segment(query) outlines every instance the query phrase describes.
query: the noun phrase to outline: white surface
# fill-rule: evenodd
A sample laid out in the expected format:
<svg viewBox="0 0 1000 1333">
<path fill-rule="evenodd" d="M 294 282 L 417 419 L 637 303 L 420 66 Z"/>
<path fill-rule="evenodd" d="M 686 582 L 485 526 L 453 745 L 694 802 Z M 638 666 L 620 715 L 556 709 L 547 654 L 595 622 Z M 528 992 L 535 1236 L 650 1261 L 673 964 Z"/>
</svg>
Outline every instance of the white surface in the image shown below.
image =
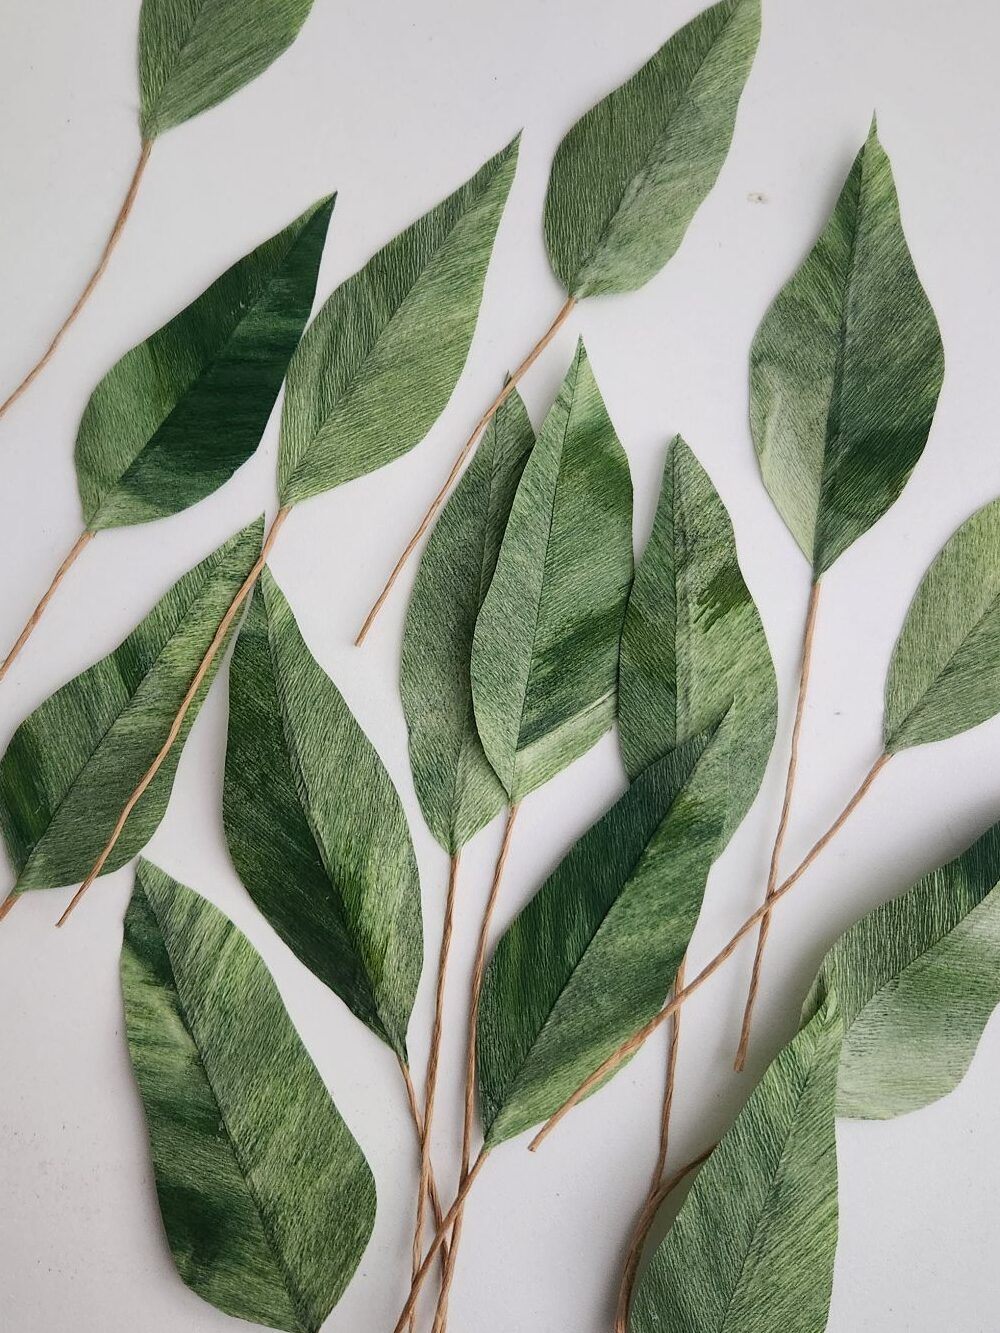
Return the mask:
<svg viewBox="0 0 1000 1333">
<path fill-rule="evenodd" d="M 12 640 L 80 528 L 71 446 L 90 389 L 114 359 L 194 296 L 214 275 L 332 186 L 341 191 L 319 287 L 321 296 L 524 126 L 520 168 L 499 240 L 469 369 L 431 437 L 395 466 L 301 507 L 283 535 L 273 564 L 312 646 L 381 750 L 408 804 L 421 868 L 429 943 L 436 948 L 447 868 L 414 802 L 395 678 L 406 587 L 394 599 L 363 653 L 349 646 L 367 606 L 504 370 L 523 355 L 562 300 L 545 259 L 539 220 L 550 155 L 570 123 L 697 10 L 700 0 L 319 1 L 298 44 L 242 95 L 164 138 L 155 150 L 134 217 L 102 287 L 45 377 L 0 426 L 3 505 L 0 647 Z M 674 262 L 638 295 L 588 303 L 524 386 L 531 411 L 541 420 L 581 331 L 635 472 L 638 542 L 649 528 L 665 440 L 683 430 L 732 510 L 748 581 L 761 606 L 783 687 L 781 737 L 763 794 L 715 873 L 693 953 L 704 962 L 759 901 L 782 775 L 808 572 L 760 485 L 747 428 L 747 351 L 761 313 L 813 241 L 876 108 L 897 175 L 908 238 L 943 328 L 949 371 L 932 440 L 900 504 L 839 563 L 825 585 L 789 865 L 827 824 L 877 752 L 884 669 L 906 605 L 929 559 L 968 512 L 1000 491 L 996 428 L 997 232 L 998 10 L 984 0 L 765 0 L 765 31 L 727 167 Z M 0 932 L 0 1327 L 11 1333 L 224 1333 L 238 1325 L 197 1300 L 174 1276 L 158 1220 L 139 1106 L 123 1047 L 116 963 L 129 870 L 104 880 L 65 933 L 51 930 L 67 893 L 35 894 Z M 96 259 L 137 154 L 134 41 L 139 0 L 3 5 L 0 367 L 5 391 L 39 355 Z M 842 1224 L 830 1333 L 995 1331 L 1000 1168 L 996 1145 L 1000 1026 L 991 1025 L 965 1084 L 942 1104 L 892 1123 L 840 1127 Z M 625 1237 L 653 1161 L 663 1058 L 658 1040 L 601 1095 L 579 1110 L 536 1159 L 519 1142 L 498 1152 L 471 1206 L 450 1326 L 459 1333 L 605 1333 Z M 729 1074 L 750 959 L 748 949 L 687 1009 L 674 1142 L 679 1163 L 718 1135 L 785 1035 L 824 945 L 862 912 L 956 852 L 1000 815 L 999 721 L 957 739 L 898 759 L 855 820 L 776 919 L 750 1075 Z M 302 1033 L 374 1167 L 381 1198 L 375 1239 L 330 1329 L 387 1333 L 404 1295 L 414 1184 L 414 1143 L 391 1058 L 275 939 L 236 880 L 222 838 L 219 799 L 227 690 L 219 681 L 187 745 L 170 808 L 148 855 L 229 911 L 266 955 Z M 0 693 L 0 742 L 53 689 L 116 644 L 154 599 L 185 569 L 273 500 L 276 422 L 263 447 L 229 486 L 189 512 L 155 526 L 105 534 L 89 548 Z M 515 842 L 499 917 L 501 927 L 623 782 L 611 737 L 527 804 Z M 475 930 L 500 832 L 495 827 L 465 857 L 436 1148 L 445 1194 L 454 1172 L 466 982 Z M 432 996 L 426 979 L 411 1028 L 415 1067 L 422 1067 Z"/>
</svg>

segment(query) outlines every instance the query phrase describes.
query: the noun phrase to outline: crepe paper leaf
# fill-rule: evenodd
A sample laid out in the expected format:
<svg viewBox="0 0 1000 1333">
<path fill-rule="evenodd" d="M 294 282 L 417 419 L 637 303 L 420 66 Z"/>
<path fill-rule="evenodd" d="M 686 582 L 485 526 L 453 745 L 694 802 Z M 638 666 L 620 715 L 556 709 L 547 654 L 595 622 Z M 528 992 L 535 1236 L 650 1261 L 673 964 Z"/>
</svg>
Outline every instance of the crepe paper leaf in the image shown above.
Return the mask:
<svg viewBox="0 0 1000 1333">
<path fill-rule="evenodd" d="M 78 882 L 88 874 L 104 848 L 125 805 L 164 744 L 183 699 L 236 594 L 260 555 L 264 522 L 257 519 L 182 577 L 157 603 L 118 648 L 56 691 L 18 726 L 0 762 L 0 825 L 16 875 L 14 891 L 60 887 Z M 135 857 L 153 835 L 165 812 L 182 749 L 224 655 L 220 650 L 196 694 L 177 738 L 156 776 L 132 812 L 101 873 L 111 873 Z"/>
<path fill-rule="evenodd" d="M 777 687 L 772 659 L 760 617 L 740 570 L 731 520 L 713 484 L 686 444 L 679 436 L 668 451 L 658 508 L 649 542 L 637 567 L 622 634 L 619 676 L 619 726 L 623 758 L 629 775 L 634 778 L 652 762 L 726 716 L 731 764 L 729 813 L 723 841 L 733 833 L 756 798 L 773 745 L 777 719 Z"/>
<path fill-rule="evenodd" d="M 332 294 L 306 332 L 289 370 L 279 457 L 279 490 L 282 505 L 294 504 L 391 463 L 421 441 L 446 406 L 465 364 L 477 320 L 494 241 L 516 169 L 519 137 L 493 158 L 454 193 L 387 244 Z"/>
<path fill-rule="evenodd" d="M 772 1063 L 733 1126 L 699 1172 L 667 1236 L 654 1253 L 637 1286 L 629 1333 L 820 1333 L 827 1325 L 838 1233 L 837 1166 L 834 1122 L 837 1059 L 843 1030 L 835 1002 L 828 1002 Z"/>
<path fill-rule="evenodd" d="M 225 767 L 223 812 L 226 837 L 237 872 L 254 901 L 298 958 L 348 1005 L 352 1012 L 405 1061 L 407 1027 L 420 975 L 423 954 L 419 876 L 404 812 L 384 765 L 332 681 L 312 657 L 280 588 L 265 568 L 238 639 L 231 668 L 229 736 Z"/>
<path fill-rule="evenodd" d="M 182 1279 L 199 1296 L 227 1314 L 291 1333 L 316 1333 L 348 1285 L 366 1249 L 375 1221 L 376 1193 L 370 1169 L 293 1026 L 270 974 L 249 942 L 218 909 L 150 863 L 141 860 L 125 922 L 121 967 L 128 1044 L 148 1123 L 159 1204 L 174 1262 Z"/>
<path fill-rule="evenodd" d="M 614 1050 L 662 1008 L 694 929 L 725 817 L 729 756 L 709 733 L 676 748 L 641 774 L 616 804 L 586 832 L 503 935 L 485 974 L 478 1031 L 478 1060 L 482 1115 L 489 1148 L 545 1120 Z"/>
<path fill-rule="evenodd" d="M 227 99 L 267 69 L 293 43 L 312 8 L 312 0 L 142 0 L 139 34 L 140 122 L 143 139 L 148 141 Z"/>
<path fill-rule="evenodd" d="M 485 756 L 475 725 L 470 674 L 473 636 L 477 618 L 494 573 L 516 489 L 536 439 L 522 400 L 515 389 L 491 420 L 470 465 L 446 505 L 421 558 L 406 621 L 401 657 L 401 696 L 408 727 L 410 759 L 418 798 L 426 821 L 435 838 L 449 854 L 456 854 L 507 805 L 507 794 Z"/>
<path fill-rule="evenodd" d="M 885 749 L 889 752 L 953 737 L 995 716 L 1000 709 L 1000 499 L 981 508 L 956 531 L 931 564 L 916 593 L 894 649 L 887 678 L 884 729 Z"/>
<path fill-rule="evenodd" d="M 582 341 L 520 480 L 494 575 L 474 632 L 472 682 L 476 721 L 485 752 L 513 803 L 519 801 L 588 750 L 613 723 L 616 707 L 619 642 L 633 567 L 631 528 L 632 490 L 628 462 L 609 419 Z"/>
<path fill-rule="evenodd" d="M 871 912 L 843 936 L 828 953 L 805 1009 L 806 1020 L 829 992 L 835 993 L 847 1030 L 838 1073 L 838 1115 L 861 1119 L 888 1119 L 928 1105 L 952 1091 L 965 1076 L 986 1024 L 1000 1001 L 1000 830 L 997 824 L 953 861 L 921 878 L 908 892 Z"/>
<path fill-rule="evenodd" d="M 176 513 L 200 500 L 225 483 L 256 449 L 276 400 L 290 359 L 309 315 L 335 198 L 329 196 L 309 209 L 291 225 L 232 266 L 181 313 L 122 358 L 98 385 L 85 410 L 76 444 L 76 467 L 86 526 L 91 531 L 149 521 Z"/>
<path fill-rule="evenodd" d="M 570 296 L 577 298 L 637 290 L 673 257 L 700 205 L 713 188 L 731 145 L 738 104 L 758 46 L 761 22 L 760 0 L 721 0 L 675 33 L 635 75 L 621 85 L 585 114 L 562 140 L 553 162 L 545 206 L 545 237 L 552 268 Z"/>
<path fill-rule="evenodd" d="M 754 442 L 766 489 L 818 578 L 889 509 L 899 496 L 926 444 L 943 380 L 944 356 L 937 320 L 912 263 L 902 226 L 891 166 L 873 125 L 867 142 L 856 159 L 828 225 L 799 271 L 779 294 L 757 332 L 751 352 L 751 420 Z"/>
</svg>

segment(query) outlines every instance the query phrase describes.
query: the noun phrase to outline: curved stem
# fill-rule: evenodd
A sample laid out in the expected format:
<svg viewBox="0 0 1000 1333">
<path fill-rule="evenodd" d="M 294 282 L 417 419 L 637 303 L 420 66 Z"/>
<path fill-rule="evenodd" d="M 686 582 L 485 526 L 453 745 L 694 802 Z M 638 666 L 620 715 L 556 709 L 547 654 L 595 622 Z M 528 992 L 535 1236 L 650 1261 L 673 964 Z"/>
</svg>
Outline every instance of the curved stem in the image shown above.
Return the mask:
<svg viewBox="0 0 1000 1333">
<path fill-rule="evenodd" d="M 766 903 L 772 899 L 778 883 L 780 861 L 789 822 L 798 765 L 799 749 L 811 668 L 812 654 L 820 592 L 820 583 L 818 579 L 812 585 L 805 624 L 800 669 L 798 693 L 782 807 L 771 856 L 765 896 Z M 771 916 L 769 911 L 761 920 L 735 1064 L 736 1072 L 742 1072 L 745 1066 L 749 1044 L 753 1015 L 760 984 L 764 954 L 770 930 Z"/>
<path fill-rule="evenodd" d="M 406 1064 L 400 1058 L 399 1065 L 407 1096 L 407 1102 L 418 1139 L 418 1145 L 422 1149 L 424 1134 L 425 1118 L 421 1116 L 415 1088 L 410 1071 Z M 432 1167 L 430 1169 L 427 1187 L 427 1196 L 430 1200 L 436 1228 L 440 1226 L 443 1220 L 443 1211 Z M 442 1259 L 447 1256 L 448 1246 L 442 1249 Z"/>
<path fill-rule="evenodd" d="M 726 945 L 685 988 L 678 992 L 659 1014 L 624 1043 L 591 1074 L 547 1122 L 529 1145 L 529 1151 L 536 1151 L 548 1136 L 573 1108 L 622 1064 L 639 1050 L 646 1040 L 684 1004 L 734 953 L 742 941 L 759 923 L 778 901 L 790 892 L 820 854 L 841 829 L 864 798 L 881 771 L 889 761 L 891 754 L 883 753 L 876 761 L 842 812 L 823 836 L 816 842 L 796 869 L 776 890 L 770 901 L 764 904 L 746 920 Z"/>
<path fill-rule="evenodd" d="M 258 580 L 281 529 L 291 510 L 291 506 L 285 506 L 278 511 L 265 539 L 259 556 L 223 618 L 182 701 L 161 749 L 126 803 L 108 841 L 97 860 L 57 923 L 61 928 L 99 875 L 117 843 L 131 813 L 160 770 L 181 731 L 183 723 L 203 681 L 220 649 L 239 610 Z"/>
<path fill-rule="evenodd" d="M 133 208 L 153 145 L 152 139 L 142 143 L 140 156 L 123 203 L 95 270 L 73 308 L 62 324 L 42 357 L 0 406 L 0 419 L 16 403 L 44 370 L 55 354 L 64 337 L 79 316 L 104 274 Z"/>
<path fill-rule="evenodd" d="M 569 317 L 576 303 L 575 298 L 570 297 L 562 307 L 549 327 L 509 378 L 500 392 L 481 417 L 459 453 L 449 474 L 395 565 L 386 583 L 367 616 L 355 641 L 355 646 L 361 646 L 390 594 L 399 576 L 440 510 L 481 434 L 522 378 L 534 364 Z"/>
<path fill-rule="evenodd" d="M 85 529 L 59 567 L 47 590 L 35 608 L 9 653 L 0 665 L 0 681 L 2 681 L 36 627 L 64 578 L 78 557 L 96 534 Z"/>
<path fill-rule="evenodd" d="M 11 890 L 6 899 L 0 905 L 0 923 L 6 918 L 14 908 L 19 900 L 23 895 Z"/>
</svg>

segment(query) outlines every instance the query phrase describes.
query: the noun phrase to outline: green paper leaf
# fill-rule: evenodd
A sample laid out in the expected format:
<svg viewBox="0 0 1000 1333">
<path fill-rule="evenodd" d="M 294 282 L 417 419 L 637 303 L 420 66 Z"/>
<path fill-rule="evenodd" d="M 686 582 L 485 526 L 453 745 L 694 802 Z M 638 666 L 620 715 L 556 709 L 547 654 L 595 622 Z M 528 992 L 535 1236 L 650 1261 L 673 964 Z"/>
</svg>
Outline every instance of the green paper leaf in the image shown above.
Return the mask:
<svg viewBox="0 0 1000 1333">
<path fill-rule="evenodd" d="M 834 1126 L 836 1072 L 842 1029 L 836 1005 L 827 1004 L 773 1062 L 734 1124 L 699 1173 L 671 1229 L 637 1284 L 629 1333 L 820 1333 L 827 1325 L 838 1231 L 836 1148 Z"/>
<path fill-rule="evenodd" d="M 382 762 L 331 680 L 310 654 L 281 590 L 265 569 L 235 647 L 230 679 L 230 716 L 223 803 L 225 834 L 237 872 L 259 908 L 300 960 L 405 1061 L 407 1026 L 423 963 L 419 877 L 402 805 Z"/>
<path fill-rule="evenodd" d="M 291 225 L 231 267 L 175 318 L 120 360 L 97 386 L 84 413 L 76 444 L 76 467 L 86 526 L 92 531 L 154 520 L 181 511 L 221 487 L 256 450 L 312 306 L 320 261 L 334 204 L 332 196 L 313 206 Z"/>
<path fill-rule="evenodd" d="M 517 802 L 588 750 L 614 722 L 619 641 L 633 568 L 631 537 L 632 489 L 627 459 L 617 438 L 581 343 L 520 480 L 493 579 L 474 632 L 472 682 L 476 721 L 485 752 L 513 802 Z"/>
<path fill-rule="evenodd" d="M 751 352 L 751 420 L 754 442 L 766 488 L 818 578 L 887 511 L 900 494 L 927 441 L 943 379 L 944 357 L 937 321 L 913 265 L 901 223 L 892 170 L 873 125 L 869 140 L 857 157 L 829 223 L 805 263 L 778 296 L 757 332 Z"/>
<path fill-rule="evenodd" d="M 260 519 L 242 530 L 178 581 L 115 650 L 56 691 L 19 725 L 0 763 L 0 826 L 17 875 L 14 890 L 56 888 L 83 880 L 105 846 L 126 803 L 161 748 L 197 670 L 235 596 L 260 554 L 263 525 Z M 129 862 L 151 838 L 164 815 L 183 746 L 224 655 L 219 651 L 189 709 L 178 737 L 157 775 L 135 807 L 101 873 L 110 873 Z"/>
<path fill-rule="evenodd" d="M 148 141 L 223 101 L 264 72 L 294 41 L 312 8 L 312 0 L 142 0 L 139 34 L 140 122 L 143 139 Z"/>
<path fill-rule="evenodd" d="M 514 390 L 492 419 L 472 461 L 444 509 L 430 537 L 420 563 L 406 621 L 401 658 L 401 696 L 409 734 L 409 752 L 416 790 L 428 828 L 446 851 L 454 855 L 507 804 L 507 794 L 485 756 L 475 725 L 470 671 L 473 636 L 477 619 L 495 570 L 514 495 L 536 438 L 521 397 Z"/>
<path fill-rule="evenodd" d="M 292 1333 L 316 1333 L 350 1282 L 367 1245 L 375 1221 L 375 1186 L 366 1159 L 337 1110 L 291 1022 L 269 973 L 248 940 L 213 905 L 148 862 L 140 862 L 126 919 L 121 964 L 128 1044 L 147 1118 L 160 1211 L 178 1274 L 194 1292 L 227 1314 Z"/>
<path fill-rule="evenodd" d="M 893 653 L 887 678 L 884 729 L 884 745 L 889 752 L 956 736 L 1000 712 L 1000 503 L 998 499 L 978 511 L 956 531 L 929 567 L 915 595 Z"/>
<path fill-rule="evenodd" d="M 729 752 L 704 735 L 676 749 L 642 773 L 621 799 L 581 838 L 501 938 L 484 977 L 478 1033 L 478 1063 L 482 1113 L 488 1146 L 493 1147 L 548 1118 L 603 1061 L 662 1007 L 694 930 L 725 815 Z"/>
<path fill-rule="evenodd" d="M 553 162 L 545 206 L 545 236 L 552 269 L 569 294 L 577 298 L 636 290 L 656 274 L 676 252 L 697 210 L 714 185 L 730 148 L 738 105 L 757 48 L 760 32 L 760 0 L 722 0 L 681 29 L 633 76 L 586 113 L 561 142 Z"/>
<path fill-rule="evenodd" d="M 444 409 L 464 367 L 477 320 L 492 249 L 516 168 L 519 140 L 515 140 L 454 193 L 395 238 L 332 294 L 306 333 L 289 369 L 279 460 L 279 488 L 282 504 L 293 504 L 382 467 L 419 444 Z"/>
<path fill-rule="evenodd" d="M 649 542 L 637 567 L 622 634 L 619 676 L 619 725 L 623 758 L 629 775 L 634 778 L 653 761 L 726 717 L 731 764 L 729 813 L 724 841 L 734 832 L 756 798 L 773 744 L 777 718 L 777 687 L 771 655 L 759 614 L 741 574 L 731 520 L 713 484 L 686 444 L 678 436 L 667 455 L 659 504 Z"/>
</svg>

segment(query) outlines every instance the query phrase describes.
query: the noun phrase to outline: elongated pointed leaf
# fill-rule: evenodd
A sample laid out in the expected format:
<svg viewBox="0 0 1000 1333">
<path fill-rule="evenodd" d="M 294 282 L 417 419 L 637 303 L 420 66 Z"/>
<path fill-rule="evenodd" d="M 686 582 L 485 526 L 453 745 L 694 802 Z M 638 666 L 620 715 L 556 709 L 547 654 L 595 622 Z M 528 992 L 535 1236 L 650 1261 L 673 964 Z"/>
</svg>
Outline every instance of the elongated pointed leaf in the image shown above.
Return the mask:
<svg viewBox="0 0 1000 1333">
<path fill-rule="evenodd" d="M 722 0 L 681 29 L 632 77 L 586 113 L 562 141 L 554 159 L 545 206 L 545 236 L 552 268 L 569 294 L 578 298 L 637 289 L 655 275 L 676 252 L 696 211 L 714 185 L 730 148 L 738 104 L 756 52 L 760 31 L 760 0 Z"/>
<path fill-rule="evenodd" d="M 883 742 L 890 752 L 955 736 L 995 716 L 1000 709 L 1000 503 L 999 499 L 983 507 L 961 526 L 935 558 L 916 592 L 894 650 L 887 679 Z"/>
<path fill-rule="evenodd" d="M 214 906 L 149 863 L 141 861 L 126 921 L 121 963 L 128 1045 L 146 1113 L 161 1213 L 176 1267 L 183 1280 L 200 1296 L 227 1314 L 292 1333 L 316 1333 L 348 1284 L 366 1248 L 375 1221 L 375 1186 L 366 1160 L 336 1108 L 294 1028 L 263 962 L 243 935 Z"/>
<path fill-rule="evenodd" d="M 76 468 L 86 524 L 90 531 L 148 521 L 173 514 L 199 501 L 226 482 L 256 450 L 312 306 L 320 261 L 334 203 L 332 196 L 316 204 L 282 232 L 233 265 L 184 311 L 122 358 L 97 386 L 84 413 L 76 444 Z"/>
<path fill-rule="evenodd" d="M 891 167 L 873 125 L 870 137 L 856 159 L 830 221 L 805 263 L 776 299 L 756 335 L 751 353 L 751 425 L 764 482 L 780 513 L 818 577 L 895 503 L 926 444 L 942 383 L 944 360 L 938 324 L 915 270 L 903 232 Z"/>
<path fill-rule="evenodd" d="M 312 0 L 143 0 L 140 16 L 139 63 L 141 98 L 140 121 L 143 138 L 149 140 L 223 101 L 265 71 L 293 43 L 312 8 Z"/>
<path fill-rule="evenodd" d="M 581 343 L 521 478 L 493 579 L 476 626 L 471 666 L 476 723 L 488 758 L 513 802 L 520 800 L 589 749 L 614 722 L 619 642 L 633 567 L 631 536 L 632 491 L 627 459 L 615 434 Z"/>
<path fill-rule="evenodd" d="M 629 1333 L 821 1333 L 827 1324 L 837 1240 L 837 1168 L 834 1123 L 837 1061 L 843 1027 L 834 1001 L 826 1004 L 774 1061 L 733 1126 L 700 1171 L 668 1235 L 656 1251 L 637 1286 Z"/>
<path fill-rule="evenodd" d="M 507 804 L 507 795 L 484 753 L 475 724 L 470 673 L 473 636 L 479 612 L 493 576 L 514 496 L 535 438 L 525 406 L 515 389 L 493 418 L 470 465 L 444 509 L 422 556 L 406 621 L 401 660 L 401 695 L 408 728 L 410 759 L 418 798 L 429 828 L 445 850 L 454 855 Z"/>
<path fill-rule="evenodd" d="M 695 926 L 725 817 L 728 752 L 703 736 L 672 751 L 641 774 L 622 798 L 583 836 L 501 938 L 486 973 L 479 1020 L 478 1053 L 481 1105 L 487 1144 L 492 1147 L 547 1118 L 614 1050 L 662 1007 Z"/>
<path fill-rule="evenodd" d="M 259 520 L 245 528 L 179 580 L 114 651 L 55 692 L 19 725 L 0 763 L 0 824 L 16 875 L 15 890 L 62 887 L 84 879 L 103 850 L 126 803 L 164 743 L 182 701 L 232 601 L 259 556 L 263 526 Z M 186 716 L 178 738 L 156 776 L 132 812 L 102 873 L 111 873 L 132 859 L 153 835 L 165 812 L 182 748 L 224 655 L 218 652 Z"/>
<path fill-rule="evenodd" d="M 625 766 L 632 778 L 661 756 L 726 717 L 731 764 L 729 812 L 724 840 L 736 829 L 757 795 L 774 741 L 777 715 L 777 689 L 772 659 L 760 617 L 741 573 L 731 520 L 713 484 L 685 443 L 678 437 L 667 455 L 659 504 L 650 539 L 636 570 L 622 635 L 619 677 L 619 729 Z"/>
<path fill-rule="evenodd" d="M 447 404 L 468 357 L 496 233 L 516 169 L 518 140 L 513 142 L 449 197 L 400 234 L 333 293 L 307 331 L 291 365 L 283 417 L 278 485 L 283 504 L 293 504 L 379 468 L 412 449 L 426 434 Z"/>
<path fill-rule="evenodd" d="M 226 837 L 237 872 L 259 908 L 304 964 L 329 986 L 371 1030 L 405 1059 L 406 1031 L 422 965 L 421 911 L 418 873 L 403 808 L 382 762 L 337 689 L 307 649 L 286 599 L 265 569 L 236 645 L 231 672 L 229 740 L 226 759 L 223 808 Z"/>
</svg>

